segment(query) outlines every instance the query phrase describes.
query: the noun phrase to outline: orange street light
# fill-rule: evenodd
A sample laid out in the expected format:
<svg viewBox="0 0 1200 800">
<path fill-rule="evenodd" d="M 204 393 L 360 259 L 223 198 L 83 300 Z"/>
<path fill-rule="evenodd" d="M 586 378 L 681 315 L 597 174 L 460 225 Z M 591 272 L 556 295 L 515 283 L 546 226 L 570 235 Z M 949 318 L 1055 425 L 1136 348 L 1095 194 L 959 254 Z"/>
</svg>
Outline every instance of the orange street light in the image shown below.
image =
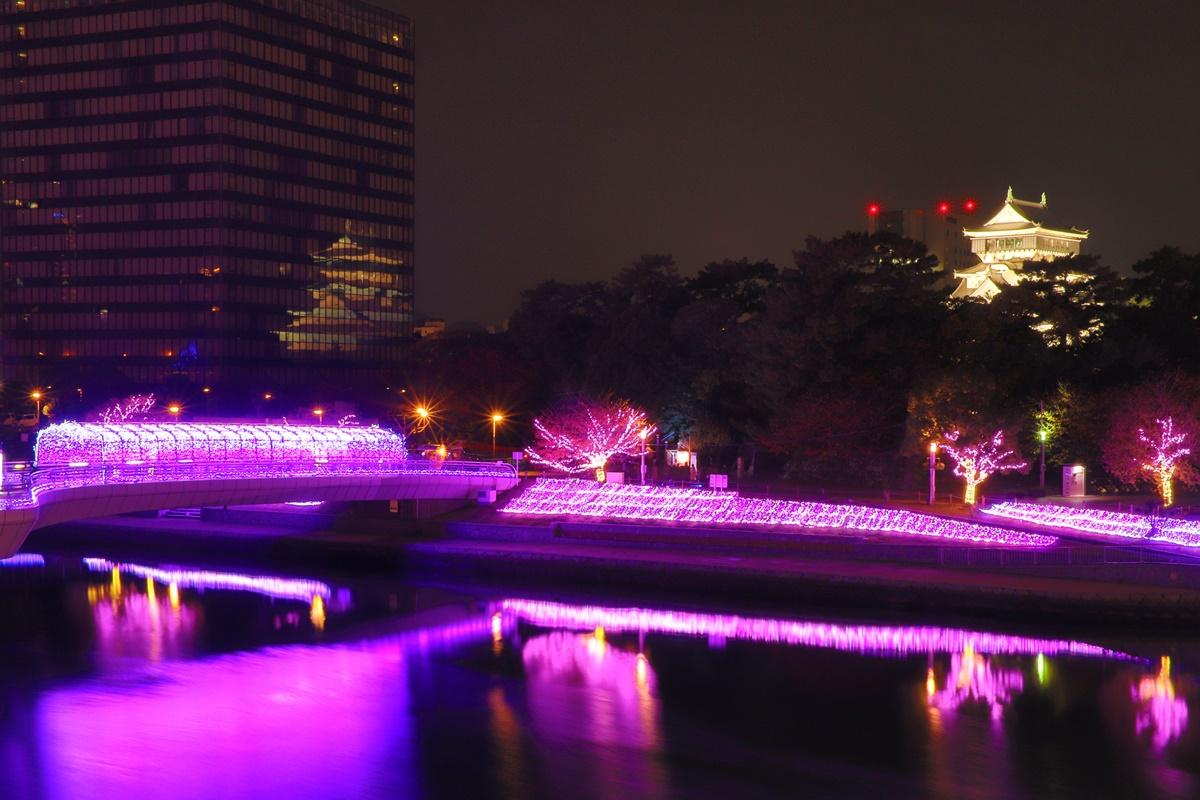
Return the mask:
<svg viewBox="0 0 1200 800">
<path fill-rule="evenodd" d="M 170 414 L 177 417 L 182 411 L 182 407 L 177 403 L 172 403 L 168 405 L 167 410 Z"/>
<path fill-rule="evenodd" d="M 41 408 L 41 400 L 43 397 L 43 392 L 39 389 L 34 389 L 30 395 L 30 399 L 35 403 L 35 424 L 40 424 Z"/>
<path fill-rule="evenodd" d="M 323 423 L 323 418 L 325 411 L 322 407 L 316 407 L 311 411 L 317 418 L 319 423 Z"/>
<path fill-rule="evenodd" d="M 492 427 L 492 456 L 494 460 L 496 456 L 496 450 L 497 428 L 498 424 L 506 420 L 502 412 L 494 411 L 490 416 Z"/>
</svg>

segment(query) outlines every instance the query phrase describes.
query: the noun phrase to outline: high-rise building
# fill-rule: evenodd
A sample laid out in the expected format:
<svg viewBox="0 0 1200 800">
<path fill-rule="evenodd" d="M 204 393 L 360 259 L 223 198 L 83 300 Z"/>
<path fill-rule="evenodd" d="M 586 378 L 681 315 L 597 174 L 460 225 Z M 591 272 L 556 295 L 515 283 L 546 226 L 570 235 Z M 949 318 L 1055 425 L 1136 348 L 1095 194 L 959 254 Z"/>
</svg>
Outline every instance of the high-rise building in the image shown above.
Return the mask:
<svg viewBox="0 0 1200 800">
<path fill-rule="evenodd" d="M 928 253 L 936 257 L 940 266 L 948 275 L 975 262 L 968 243 L 963 237 L 963 221 L 972 217 L 976 211 L 976 204 L 969 200 L 957 208 L 944 201 L 931 209 L 884 209 L 875 203 L 868 206 L 867 229 L 868 234 L 885 231 L 925 244 Z"/>
<path fill-rule="evenodd" d="M 4 379 L 26 385 L 59 384 L 59 392 L 115 384 L 150 386 L 167 381 L 249 394 L 315 383 L 348 387 L 382 383 L 413 335 L 414 27 L 405 17 L 351 0 L 0 0 L 0 242 Z"/>
</svg>

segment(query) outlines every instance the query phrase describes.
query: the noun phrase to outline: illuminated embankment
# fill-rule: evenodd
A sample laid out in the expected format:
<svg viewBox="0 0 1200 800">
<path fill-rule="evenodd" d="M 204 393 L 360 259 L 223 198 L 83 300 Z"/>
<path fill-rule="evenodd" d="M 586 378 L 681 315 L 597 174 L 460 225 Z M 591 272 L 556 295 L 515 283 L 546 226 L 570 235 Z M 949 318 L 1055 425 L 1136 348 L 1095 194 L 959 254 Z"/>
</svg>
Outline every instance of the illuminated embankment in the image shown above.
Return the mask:
<svg viewBox="0 0 1200 800">
<path fill-rule="evenodd" d="M 1017 531 L 905 510 L 864 506 L 740 497 L 737 493 L 684 488 L 606 484 L 580 479 L 541 479 L 502 507 L 501 512 L 518 515 L 578 516 L 611 519 L 715 525 L 754 525 L 815 530 L 826 529 L 905 536 L 928 537 L 945 541 L 1027 547 L 1044 547 L 1057 542 L 1055 537 Z"/>
<path fill-rule="evenodd" d="M 1172 544 L 1187 547 L 1200 547 L 1200 521 L 1166 518 L 1085 508 L 1015 502 L 1002 502 L 983 509 L 983 513 L 999 518 L 1095 535 Z"/>
</svg>

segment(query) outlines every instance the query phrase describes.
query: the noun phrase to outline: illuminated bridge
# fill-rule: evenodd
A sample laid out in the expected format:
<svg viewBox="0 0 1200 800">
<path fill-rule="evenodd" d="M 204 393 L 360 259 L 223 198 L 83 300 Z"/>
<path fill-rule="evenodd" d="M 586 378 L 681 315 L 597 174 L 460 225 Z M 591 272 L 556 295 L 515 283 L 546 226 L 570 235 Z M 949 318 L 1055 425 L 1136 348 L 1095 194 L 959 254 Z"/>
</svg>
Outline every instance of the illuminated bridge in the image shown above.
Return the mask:
<svg viewBox="0 0 1200 800">
<path fill-rule="evenodd" d="M 517 484 L 515 469 L 503 463 L 473 463 L 409 458 L 403 435 L 382 428 L 228 423 L 147 423 L 85 424 L 70 422 L 44 428 L 37 438 L 34 465 L 25 471 L 3 470 L 3 498 L 0 502 L 0 559 L 16 553 L 32 530 L 73 520 L 179 507 L 246 505 L 301 501 L 468 500 L 482 490 L 506 491 Z"/>
</svg>

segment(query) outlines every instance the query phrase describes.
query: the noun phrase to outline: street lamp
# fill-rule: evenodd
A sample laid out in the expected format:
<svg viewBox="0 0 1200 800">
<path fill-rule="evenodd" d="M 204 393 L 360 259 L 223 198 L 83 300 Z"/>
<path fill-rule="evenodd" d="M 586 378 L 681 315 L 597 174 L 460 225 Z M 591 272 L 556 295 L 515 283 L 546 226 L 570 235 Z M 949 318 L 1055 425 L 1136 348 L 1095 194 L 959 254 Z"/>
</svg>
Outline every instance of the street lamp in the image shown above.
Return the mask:
<svg viewBox="0 0 1200 800">
<path fill-rule="evenodd" d="M 503 422 L 505 418 L 503 414 L 499 412 L 493 412 L 490 417 L 492 426 L 492 456 L 494 460 L 496 456 L 496 448 L 497 426 L 499 423 Z"/>
<path fill-rule="evenodd" d="M 935 504 L 936 476 L 936 457 L 938 446 L 936 442 L 931 442 L 928 449 L 929 455 L 929 493 L 928 502 L 931 506 Z"/>
<path fill-rule="evenodd" d="M 178 403 L 172 403 L 168 405 L 167 410 L 171 415 L 177 418 L 180 414 L 182 409 Z"/>
<path fill-rule="evenodd" d="M 41 400 L 44 394 L 39 390 L 34 390 L 30 395 L 30 399 L 35 403 L 35 424 L 40 424 L 41 406 Z"/>
<path fill-rule="evenodd" d="M 643 486 L 645 483 L 646 471 L 645 460 L 646 442 L 650 432 L 650 428 L 644 428 L 639 431 L 638 435 L 641 440 L 640 457 L 640 481 Z"/>
<path fill-rule="evenodd" d="M 322 407 L 316 407 L 311 411 L 317 418 L 319 424 L 323 424 L 323 418 L 325 411 Z"/>
<path fill-rule="evenodd" d="M 1047 438 L 1047 431 L 1044 429 L 1039 429 L 1038 436 L 1040 447 L 1039 482 L 1039 489 L 1045 491 L 1045 446 Z"/>
</svg>

